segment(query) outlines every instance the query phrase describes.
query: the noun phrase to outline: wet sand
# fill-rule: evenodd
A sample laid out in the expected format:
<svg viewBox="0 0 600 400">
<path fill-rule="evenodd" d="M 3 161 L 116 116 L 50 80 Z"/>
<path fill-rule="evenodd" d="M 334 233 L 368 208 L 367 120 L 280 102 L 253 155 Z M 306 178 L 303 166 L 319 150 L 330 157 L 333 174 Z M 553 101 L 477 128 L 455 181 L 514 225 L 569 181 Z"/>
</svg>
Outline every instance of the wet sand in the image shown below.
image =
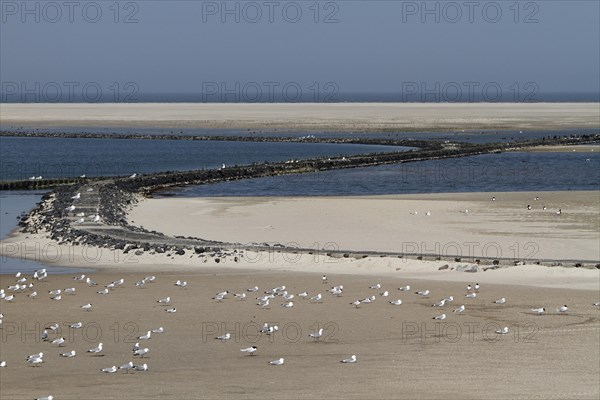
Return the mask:
<svg viewBox="0 0 600 400">
<path fill-rule="evenodd" d="M 108 270 L 91 275 L 101 286 L 123 277 L 126 284 L 103 297 L 83 283 L 73 282 L 70 276 L 50 276 L 48 282 L 35 283 L 40 299 L 32 300 L 23 293 L 17 294 L 14 303 L 0 302 L 4 320 L 0 358 L 9 364 L 0 371 L 2 398 L 28 399 L 52 393 L 56 399 L 233 398 L 266 399 L 344 399 L 387 398 L 434 399 L 531 398 L 596 399 L 600 392 L 600 309 L 591 305 L 600 299 L 599 290 L 548 289 L 509 285 L 483 284 L 477 299 L 464 299 L 466 283 L 474 283 L 480 274 L 452 272 L 463 277 L 459 282 L 424 281 L 405 278 L 400 271 L 397 277 L 328 275 L 328 284 L 322 284 L 320 274 L 258 270 L 234 270 L 215 267 L 197 272 L 155 273 L 157 280 L 145 289 L 136 289 L 133 283 L 147 274 Z M 305 290 L 311 294 L 324 293 L 321 305 L 295 299 L 295 308 L 283 308 L 278 297 L 269 309 L 259 309 L 253 300 L 237 301 L 231 298 L 219 303 L 210 298 L 222 290 L 238 292 L 255 285 L 264 290 L 285 284 L 293 295 Z M 150 349 L 147 372 L 103 374 L 99 369 L 132 361 L 130 349 L 138 336 L 161 325 L 166 329 L 141 345 Z M 85 329 L 60 333 L 68 339 L 64 349 L 36 339 L 43 326 L 50 323 L 70 323 L 83 321 Z M 47 290 L 76 286 L 77 293 L 60 301 L 49 300 Z M 256 336 L 257 328 L 265 322 L 281 327 L 274 336 Z M 27 367 L 25 356 L 43 351 L 45 361 L 41 367 Z M 155 301 L 169 295 L 178 313 L 169 315 Z M 348 303 L 375 293 L 379 299 L 358 309 Z M 104 357 L 94 357 L 84 353 L 101 340 L 105 346 Z M 452 294 L 455 301 L 438 310 L 430 304 Z M 325 327 L 325 338 L 317 343 L 307 336 L 319 327 Z M 327 287 L 344 285 L 342 298 L 326 294 Z M 238 350 L 255 344 L 259 349 L 256 356 L 245 356 Z M 542 316 L 531 315 L 529 308 L 546 307 L 550 312 Z M 338 362 L 356 353 L 359 363 L 349 366 Z M 233 338 L 224 344 L 213 337 L 231 331 Z M 14 276 L 0 276 L 0 287 L 15 283 Z M 412 291 L 430 289 L 431 298 L 423 300 Z M 553 309 L 568 303 L 570 312 L 559 316 Z M 173 283 L 180 278 L 189 282 L 186 290 L 176 288 Z M 449 317 L 438 325 L 430 318 L 443 312 Z M 451 313 L 460 303 L 468 307 L 463 316 Z M 79 355 L 69 359 L 59 357 L 59 353 L 76 350 Z M 275 367 L 267 362 L 284 356 L 285 366 Z M 493 331 L 508 325 L 510 334 L 498 336 Z M 79 306 L 92 302 L 93 312 L 83 312 Z M 491 303 L 502 296 L 508 300 L 502 307 Z M 410 293 L 398 292 L 396 287 L 411 285 Z M 387 300 L 403 299 L 401 306 L 388 305 Z M 369 286 L 379 282 L 384 287 L 372 291 Z M 384 290 L 391 291 L 388 299 L 378 296 Z"/>
</svg>

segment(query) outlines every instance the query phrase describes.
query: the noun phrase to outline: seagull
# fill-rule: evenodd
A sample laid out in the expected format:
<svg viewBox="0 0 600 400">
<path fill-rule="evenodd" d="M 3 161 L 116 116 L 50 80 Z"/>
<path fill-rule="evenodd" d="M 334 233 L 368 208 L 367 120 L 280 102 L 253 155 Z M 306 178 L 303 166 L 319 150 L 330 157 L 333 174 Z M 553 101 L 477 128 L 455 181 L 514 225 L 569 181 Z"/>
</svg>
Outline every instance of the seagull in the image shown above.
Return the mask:
<svg viewBox="0 0 600 400">
<path fill-rule="evenodd" d="M 282 305 L 283 307 L 288 308 L 292 308 L 294 305 L 294 303 L 290 301 L 291 302 L 283 303 Z"/>
<path fill-rule="evenodd" d="M 562 213 L 562 209 L 560 209 L 555 213 L 558 215 L 560 215 Z"/>
<path fill-rule="evenodd" d="M 594 302 L 593 306 L 600 307 L 600 301 L 595 303 Z"/>
<path fill-rule="evenodd" d="M 176 311 L 176 308 L 171 308 L 164 310 L 169 313 L 176 313 L 177 309 Z"/>
<path fill-rule="evenodd" d="M 443 314 L 433 317 L 433 319 L 437 320 L 441 320 L 439 321 L 446 319 L 446 314 Z"/>
<path fill-rule="evenodd" d="M 51 329 L 53 331 L 57 331 L 59 327 L 59 324 L 55 323 L 47 327 L 47 329 Z"/>
<path fill-rule="evenodd" d="M 298 297 L 300 297 L 304 299 L 307 297 L 308 297 L 308 293 L 306 292 L 307 291 L 303 292 L 299 294 L 298 293 Z"/>
<path fill-rule="evenodd" d="M 454 299 L 453 296 L 448 296 L 450 297 L 446 297 L 445 300 L 444 298 L 445 302 L 453 302 Z"/>
<path fill-rule="evenodd" d="M 266 300 L 260 300 L 260 301 L 257 305 L 263 308 L 268 308 L 269 306 L 269 299 L 264 299 Z"/>
<path fill-rule="evenodd" d="M 508 334 L 509 330 L 509 328 L 508 327 L 504 327 L 504 328 L 496 330 L 495 333 L 498 334 Z"/>
<path fill-rule="evenodd" d="M 100 221 L 100 217 L 101 216 L 98 215 L 94 216 L 93 221 L 94 222 L 98 222 Z"/>
<path fill-rule="evenodd" d="M 408 286 L 401 287 L 397 289 L 400 291 L 408 291 L 410 290 L 410 286 L 407 285 Z"/>
<path fill-rule="evenodd" d="M 80 199 L 81 195 L 81 193 L 77 193 L 76 195 L 71 197 L 71 199 L 78 200 L 76 199 Z"/>
<path fill-rule="evenodd" d="M 163 298 L 158 300 L 157 303 L 165 305 L 169 305 L 171 300 L 170 295 L 169 297 Z"/>
<path fill-rule="evenodd" d="M 46 330 L 44 330 L 41 335 L 41 340 L 43 341 L 47 341 L 48 339 L 48 331 Z"/>
<path fill-rule="evenodd" d="M 357 362 L 357 358 L 356 355 L 352 355 L 351 357 L 347 359 L 341 360 L 341 363 L 355 363 Z"/>
<path fill-rule="evenodd" d="M 383 297 L 387 297 L 389 296 L 389 292 L 387 291 L 383 291 L 385 292 L 381 293 L 382 298 Z"/>
<path fill-rule="evenodd" d="M 270 365 L 275 365 L 279 366 L 280 365 L 284 365 L 284 361 L 285 362 L 284 358 L 280 358 L 276 360 L 274 360 L 269 362 Z"/>
<path fill-rule="evenodd" d="M 466 294 L 465 297 L 468 298 L 476 298 L 477 294 L 475 293 L 468 293 L 470 294 Z"/>
<path fill-rule="evenodd" d="M 75 210 L 77 208 L 73 205 L 70 206 L 64 209 L 67 211 L 71 212 Z"/>
<path fill-rule="evenodd" d="M 60 294 L 61 294 L 62 291 L 59 289 L 55 290 L 52 290 L 48 292 L 51 296 L 56 296 Z"/>
<path fill-rule="evenodd" d="M 76 352 L 77 351 L 73 350 L 67 353 L 62 353 L 60 354 L 62 357 L 71 358 L 76 356 Z"/>
<path fill-rule="evenodd" d="M 7 364 L 6 361 L 1 361 L 0 364 L 0 368 L 5 368 Z"/>
<path fill-rule="evenodd" d="M 504 297 L 495 301 L 493 302 L 496 304 L 505 304 L 506 300 Z"/>
<path fill-rule="evenodd" d="M 462 304 L 461 306 L 453 310 L 454 313 L 462 314 L 463 311 L 464 313 L 465 308 L 464 304 L 463 306 Z"/>
<path fill-rule="evenodd" d="M 421 296 L 423 297 L 427 297 L 430 293 L 429 289 L 424 291 L 417 291 L 416 294 Z"/>
<path fill-rule="evenodd" d="M 187 282 L 186 281 L 182 281 L 178 280 L 175 284 L 175 286 L 182 287 L 180 288 L 185 288 L 187 286 Z"/>
<path fill-rule="evenodd" d="M 143 335 L 138 337 L 139 340 L 149 340 L 151 337 L 151 331 L 147 331 L 147 334 Z"/>
<path fill-rule="evenodd" d="M 85 311 L 91 311 L 92 309 L 92 305 L 93 304 L 89 303 L 87 304 L 86 304 L 80 307 Z"/>
<path fill-rule="evenodd" d="M 62 336 L 61 338 L 56 339 L 51 342 L 52 344 L 56 344 L 60 347 L 62 347 L 65 342 L 65 340 Z"/>
<path fill-rule="evenodd" d="M 568 309 L 567 305 L 566 305 L 559 307 L 556 311 L 560 313 L 565 313 L 569 310 Z"/>
<path fill-rule="evenodd" d="M 540 315 L 544 313 L 545 312 L 545 308 L 535 308 L 530 310 L 532 311 L 532 312 L 537 314 Z"/>
<path fill-rule="evenodd" d="M 362 301 L 358 300 L 353 301 L 355 302 L 349 303 L 355 306 L 355 308 L 359 308 L 359 307 L 361 303 L 361 302 Z"/>
<path fill-rule="evenodd" d="M 118 370 L 116 366 L 113 366 L 109 368 L 104 368 L 100 370 L 101 372 L 106 373 L 114 373 Z"/>
<path fill-rule="evenodd" d="M 231 335 L 228 331 L 226 334 L 216 337 L 215 338 L 215 339 L 223 341 L 223 342 L 231 339 Z"/>
<path fill-rule="evenodd" d="M 476 283 L 474 287 L 474 290 L 477 291 L 478 291 L 480 287 L 478 283 Z"/>
<path fill-rule="evenodd" d="M 31 358 L 27 360 L 27 362 L 30 366 L 34 366 L 34 367 L 39 365 L 39 364 L 43 363 L 43 359 L 41 358 L 35 357 L 37 358 Z"/>
<path fill-rule="evenodd" d="M 81 329 L 83 325 L 83 323 L 82 322 L 79 322 L 69 325 L 70 328 L 75 329 Z"/>
<path fill-rule="evenodd" d="M 97 284 L 97 283 L 93 281 L 88 277 L 86 280 L 86 282 L 90 287 L 92 286 L 96 286 Z"/>
<path fill-rule="evenodd" d="M 78 277 L 78 276 L 73 277 L 73 280 L 78 281 L 82 281 L 84 280 L 86 276 L 85 275 L 81 275 L 81 276 Z"/>
<path fill-rule="evenodd" d="M 252 288 L 248 288 L 247 291 L 250 292 L 258 292 L 259 289 L 258 286 L 256 286 Z"/>
<path fill-rule="evenodd" d="M 143 279 L 143 280 L 150 283 L 155 281 L 156 279 L 156 277 L 154 276 L 148 276 Z"/>
<path fill-rule="evenodd" d="M 39 352 L 41 353 L 34 354 L 27 356 L 26 360 L 29 360 L 35 358 L 43 358 L 44 354 L 43 352 Z"/>
<path fill-rule="evenodd" d="M 152 330 L 152 333 L 164 333 L 164 329 L 162 326 L 156 329 Z"/>
<path fill-rule="evenodd" d="M 317 333 L 313 333 L 309 334 L 309 337 L 311 337 L 318 341 L 323 334 L 323 328 L 320 328 Z"/>
<path fill-rule="evenodd" d="M 91 353 L 98 354 L 103 351 L 103 343 L 99 343 L 97 347 L 92 349 L 87 350 L 88 353 Z"/>
<path fill-rule="evenodd" d="M 134 366 L 134 369 L 137 371 L 148 371 L 148 367 L 146 363 L 142 364 L 144 365 L 138 365 Z"/>
<path fill-rule="evenodd" d="M 37 291 L 34 291 L 27 296 L 33 299 L 35 299 L 36 298 L 38 294 Z"/>
<path fill-rule="evenodd" d="M 401 305 L 402 303 L 402 302 L 399 298 L 398 300 L 390 301 L 389 303 L 393 305 Z"/>
<path fill-rule="evenodd" d="M 109 289 L 106 288 L 102 290 L 97 292 L 99 294 L 104 295 L 109 294 Z"/>
<path fill-rule="evenodd" d="M 132 349 L 132 352 L 134 352 L 140 349 L 140 345 L 138 341 L 137 343 L 135 343 Z"/>
<path fill-rule="evenodd" d="M 496 199 L 497 198 L 493 197 L 492 196 L 491 201 L 496 201 Z"/>
<path fill-rule="evenodd" d="M 379 289 L 381 288 L 381 284 L 377 283 L 379 284 L 377 284 L 370 286 L 370 289 Z"/>
<path fill-rule="evenodd" d="M 145 356 L 149 351 L 149 349 L 147 348 L 141 348 L 133 352 L 134 357 L 135 356 L 139 356 L 142 358 L 144 358 L 144 354 Z"/>
<path fill-rule="evenodd" d="M 126 371 L 127 374 L 131 368 L 132 370 L 134 366 L 133 363 L 133 362 L 130 361 L 130 362 L 119 367 L 119 369 L 122 369 Z"/>
<path fill-rule="evenodd" d="M 311 297 L 310 301 L 311 300 L 313 302 L 320 302 L 322 298 L 322 293 L 321 295 L 320 293 L 315 296 Z"/>
<path fill-rule="evenodd" d="M 472 288 L 470 284 L 468 285 L 467 285 L 466 289 L 469 293 L 472 289 Z"/>
<path fill-rule="evenodd" d="M 237 299 L 241 301 L 245 300 L 246 298 L 246 294 L 244 293 L 237 293 L 233 296 Z"/>
<path fill-rule="evenodd" d="M 257 351 L 257 347 L 256 346 L 253 346 L 239 350 L 242 352 L 248 353 L 249 355 L 253 356 L 256 351 Z"/>
<path fill-rule="evenodd" d="M 326 275 L 323 275 L 322 278 L 322 282 L 323 284 L 327 283 L 327 279 Z"/>
<path fill-rule="evenodd" d="M 132 178 L 136 178 L 137 174 L 138 173 L 134 173 L 128 178 L 134 179 Z"/>
<path fill-rule="evenodd" d="M 432 305 L 434 307 L 441 307 L 445 305 L 446 300 L 444 299 L 441 300 L 437 302 Z"/>
</svg>

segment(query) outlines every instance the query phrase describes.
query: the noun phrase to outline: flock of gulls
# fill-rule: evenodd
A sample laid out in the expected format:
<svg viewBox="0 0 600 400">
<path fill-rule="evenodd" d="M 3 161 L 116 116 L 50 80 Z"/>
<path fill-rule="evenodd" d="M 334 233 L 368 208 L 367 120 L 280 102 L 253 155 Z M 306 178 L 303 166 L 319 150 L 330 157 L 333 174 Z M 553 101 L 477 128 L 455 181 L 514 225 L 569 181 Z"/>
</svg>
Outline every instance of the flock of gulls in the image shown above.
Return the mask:
<svg viewBox="0 0 600 400">
<path fill-rule="evenodd" d="M 295 301 L 306 301 L 312 303 L 324 303 L 326 296 L 341 297 L 344 293 L 343 285 L 334 286 L 322 292 L 311 295 L 307 292 L 292 294 L 284 285 L 262 291 L 255 286 L 233 294 L 226 290 L 215 294 L 212 300 L 219 302 L 225 301 L 231 298 L 237 301 L 246 301 L 250 296 L 254 297 L 258 308 L 267 309 L 278 300 L 281 307 L 293 309 Z M 30 280 L 19 272 L 15 277 L 17 281 L 6 289 L 0 289 L 0 301 L 11 303 L 17 301 L 29 301 L 40 297 L 33 282 L 40 281 L 48 282 L 48 272 L 44 269 L 34 272 Z M 128 374 L 132 372 L 144 372 L 149 370 L 148 364 L 143 362 L 150 352 L 150 348 L 140 344 L 149 342 L 154 334 L 162 334 L 166 330 L 162 326 L 137 337 L 138 341 L 131 349 L 131 359 L 139 362 L 130 361 L 119 366 L 117 364 L 100 369 L 99 373 L 112 374 L 122 371 Z M 51 350 L 44 351 L 57 351 L 62 358 L 71 358 L 80 356 L 75 350 L 62 350 L 68 343 L 64 336 L 58 337 L 61 328 L 58 323 L 46 325 L 39 336 Z M 381 299 L 393 306 L 399 306 L 403 304 L 401 299 L 391 299 L 390 290 L 384 290 L 382 284 L 378 283 L 368 288 L 377 293 L 366 297 L 357 299 L 349 304 L 356 308 L 360 308 Z M 468 313 L 468 302 L 480 295 L 480 284 L 467 285 L 462 298 L 465 302 L 452 308 L 452 314 L 461 314 Z M 431 319 L 442 322 L 451 316 L 441 310 L 455 302 L 454 296 L 446 296 L 432 303 L 430 307 L 440 311 L 432 313 Z M 53 289 L 46 293 L 50 301 L 61 301 L 64 296 L 74 296 L 78 292 L 76 287 L 61 289 Z M 433 296 L 429 289 L 411 291 L 410 285 L 397 288 L 398 293 L 415 295 L 422 299 L 429 299 Z M 126 287 L 124 278 L 106 284 L 102 290 L 95 291 L 97 295 L 107 295 L 117 288 Z M 44 362 L 44 352 L 24 356 L 24 362 L 31 367 L 40 367 Z M 176 313 L 177 309 L 172 306 L 171 296 L 155 300 L 168 313 Z M 88 275 L 74 276 L 72 281 L 92 287 L 99 286 Z M 104 344 L 100 342 L 85 352 L 90 356 L 103 356 Z M 156 282 L 156 276 L 147 276 L 141 280 L 134 283 L 134 287 L 143 289 L 146 285 Z M 278 326 L 265 323 L 259 332 L 269 335 L 274 334 L 278 331 Z M 319 341 L 326 334 L 322 328 L 308 335 L 311 340 Z M 239 349 L 242 353 L 253 356 L 258 352 L 257 345 Z M 338 362 L 345 364 L 354 364 L 358 362 L 358 357 L 354 354 Z M 222 342 L 230 341 L 233 337 L 230 331 L 214 338 Z M 287 362 L 283 356 L 268 362 L 269 365 L 282 366 Z M 530 314 L 541 315 L 548 312 L 545 307 L 530 308 Z M 91 302 L 80 305 L 82 313 L 92 312 L 94 308 Z M 173 285 L 181 290 L 187 289 L 188 285 L 187 281 L 177 280 Z M 567 304 L 555 308 L 557 314 L 564 314 L 570 312 Z M 80 329 L 85 325 L 82 321 L 69 324 L 69 329 Z M 499 307 L 507 303 L 507 299 L 503 297 L 492 302 Z M 509 334 L 509 327 L 502 327 L 495 332 L 499 335 Z M 7 362 L 0 360 L 0 368 L 8 368 Z M 53 396 L 49 395 L 36 400 L 53 400 Z M 328 284 L 327 275 L 322 275 L 322 284 Z M 0 330 L 3 326 L 4 314 L 0 314 Z M 600 301 L 592 305 L 600 308 Z M 10 308 L 3 307 L 9 315 Z"/>
</svg>

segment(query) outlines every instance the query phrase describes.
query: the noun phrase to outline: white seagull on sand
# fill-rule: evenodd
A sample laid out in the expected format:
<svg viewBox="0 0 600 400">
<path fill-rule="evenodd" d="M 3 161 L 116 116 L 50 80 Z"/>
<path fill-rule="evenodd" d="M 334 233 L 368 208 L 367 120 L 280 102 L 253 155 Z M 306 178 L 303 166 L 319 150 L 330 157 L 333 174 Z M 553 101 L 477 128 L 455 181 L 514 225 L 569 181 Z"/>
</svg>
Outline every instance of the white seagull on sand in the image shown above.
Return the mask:
<svg viewBox="0 0 600 400">
<path fill-rule="evenodd" d="M 499 329 L 494 332 L 497 334 L 508 334 L 509 330 L 509 328 L 508 327 L 504 327 L 501 329 Z"/>
<path fill-rule="evenodd" d="M 135 356 L 140 356 L 142 359 L 149 351 L 149 349 L 147 348 L 140 348 L 133 352 L 134 357 Z"/>
<path fill-rule="evenodd" d="M 97 347 L 87 350 L 88 353 L 98 354 L 103 351 L 103 343 L 99 343 Z"/>
<path fill-rule="evenodd" d="M 313 333 L 309 334 L 309 337 L 313 338 L 318 341 L 323 334 L 324 329 L 322 328 L 320 328 L 317 333 Z"/>
<path fill-rule="evenodd" d="M 76 351 L 74 350 L 71 351 L 66 353 L 62 353 L 60 354 L 62 357 L 71 358 L 76 356 Z"/>
<path fill-rule="evenodd" d="M 446 314 L 443 314 L 433 317 L 433 319 L 437 320 L 441 320 L 439 321 L 446 319 Z"/>
<path fill-rule="evenodd" d="M 276 360 L 274 360 L 269 362 L 270 365 L 275 365 L 279 366 L 280 365 L 284 365 L 284 361 L 285 362 L 284 358 L 280 358 Z"/>
<path fill-rule="evenodd" d="M 506 303 L 506 299 L 504 297 L 495 301 L 493 302 L 496 304 L 504 304 Z"/>
<path fill-rule="evenodd" d="M 151 339 L 151 332 L 150 330 L 144 335 L 142 335 L 137 338 L 140 340 L 147 340 Z"/>
<path fill-rule="evenodd" d="M 340 363 L 355 363 L 357 362 L 357 358 L 356 355 L 352 355 L 351 357 L 340 361 L 342 362 Z"/>
<path fill-rule="evenodd" d="M 429 289 L 424 291 L 417 291 L 416 294 L 423 297 L 427 297 L 430 293 Z"/>
<path fill-rule="evenodd" d="M 556 311 L 560 313 L 565 313 L 569 310 L 568 309 L 567 305 L 566 305 L 559 307 Z"/>
<path fill-rule="evenodd" d="M 101 369 L 100 371 L 104 373 L 116 373 L 118 369 L 116 366 L 111 366 L 113 367 L 105 368 Z"/>
<path fill-rule="evenodd" d="M 532 312 L 539 315 L 543 314 L 545 312 L 545 308 L 534 308 L 530 310 L 532 311 Z"/>
<path fill-rule="evenodd" d="M 393 305 L 401 305 L 402 303 L 402 302 L 399 298 L 398 300 L 390 301 L 389 303 Z"/>
<path fill-rule="evenodd" d="M 453 310 L 454 313 L 456 313 L 460 314 L 464 312 L 465 308 L 464 304 L 463 306 L 462 304 L 461 306 Z"/>
<path fill-rule="evenodd" d="M 252 356 L 257 351 L 257 347 L 255 346 L 250 346 L 252 347 L 245 348 L 240 350 L 240 351 L 248 354 Z"/>
<path fill-rule="evenodd" d="M 402 287 L 398 288 L 399 291 L 408 291 L 410 290 L 410 286 L 409 285 Z"/>
</svg>

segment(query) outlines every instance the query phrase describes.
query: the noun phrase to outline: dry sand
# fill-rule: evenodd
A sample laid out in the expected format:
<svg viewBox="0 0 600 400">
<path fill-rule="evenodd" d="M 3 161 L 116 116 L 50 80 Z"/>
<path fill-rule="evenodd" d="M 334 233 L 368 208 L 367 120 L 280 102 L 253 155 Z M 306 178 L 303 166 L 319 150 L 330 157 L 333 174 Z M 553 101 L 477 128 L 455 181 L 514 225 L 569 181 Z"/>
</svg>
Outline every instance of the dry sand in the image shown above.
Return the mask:
<svg viewBox="0 0 600 400">
<path fill-rule="evenodd" d="M 408 130 L 547 129 L 599 128 L 600 122 L 599 103 L 531 103 L 525 104 L 503 103 L 454 103 L 430 104 L 408 103 L 346 103 L 324 104 L 229 104 L 177 103 L 145 103 L 141 104 L 3 104 L 0 110 L 0 119 L 5 128 L 12 126 L 43 127 L 81 127 L 100 126 L 104 127 L 201 128 L 280 130 L 353 131 Z"/>
<path fill-rule="evenodd" d="M 28 399 L 52 393 L 56 399 L 225 399 L 236 398 L 261 399 L 468 399 L 494 398 L 597 399 L 600 392 L 600 310 L 591 304 L 599 300 L 599 291 L 547 289 L 484 283 L 476 300 L 464 299 L 466 283 L 475 281 L 480 274 L 452 273 L 461 275 L 461 282 L 419 281 L 402 276 L 382 279 L 378 276 L 328 275 L 328 285 L 322 284 L 320 275 L 246 270 L 210 269 L 195 273 L 156 273 L 157 282 L 144 289 L 135 289 L 133 283 L 147 274 L 111 271 L 91 274 L 101 286 L 122 277 L 126 285 L 104 296 L 66 276 L 51 276 L 47 283 L 35 283 L 40 298 L 34 301 L 19 293 L 12 304 L 1 301 L 1 311 L 5 316 L 0 356 L 9 366 L 0 370 L 2 399 Z M 258 309 L 253 300 L 242 302 L 230 299 L 218 304 L 210 298 L 223 289 L 238 292 L 255 285 L 263 290 L 285 284 L 294 295 L 302 291 L 325 294 L 323 304 L 312 304 L 307 300 L 297 300 L 293 309 L 282 308 L 278 298 L 270 309 Z M 149 372 L 102 374 L 98 369 L 128 363 L 132 358 L 130 350 L 137 336 L 162 325 L 166 329 L 141 345 L 150 348 Z M 37 339 L 44 325 L 52 323 L 66 324 L 83 321 L 85 329 L 51 335 L 67 337 L 68 344 L 62 349 Z M 348 303 L 386 289 L 392 294 L 357 310 Z M 47 290 L 75 286 L 78 292 L 59 301 L 50 301 Z M 265 321 L 281 327 L 274 337 L 255 335 Z M 44 351 L 44 364 L 37 368 L 26 366 L 25 356 Z M 177 314 L 165 313 L 155 300 L 170 295 Z M 436 310 L 430 304 L 450 294 L 455 297 L 453 304 Z M 94 357 L 84 352 L 102 341 L 105 346 L 104 357 Z M 312 342 L 307 335 L 322 326 L 327 337 L 319 343 Z M 344 295 L 339 298 L 325 293 L 328 286 L 344 285 Z M 238 350 L 255 344 L 260 349 L 255 357 L 245 356 Z M 223 344 L 213 337 L 228 330 L 234 338 Z M 533 307 L 547 307 L 549 315 L 537 316 L 528 311 Z M 339 361 L 355 353 L 359 361 L 354 365 L 343 365 Z M 430 289 L 432 297 L 421 300 L 412 290 Z M 190 287 L 184 291 L 172 285 L 176 279 L 185 279 Z M 449 318 L 438 325 L 430 318 L 445 311 Z M 554 309 L 568 303 L 570 314 L 558 316 Z M 462 303 L 468 308 L 464 315 L 453 314 L 451 310 Z M 266 362 L 284 356 L 285 366 L 269 366 Z M 0 286 L 4 288 L 15 281 L 14 277 L 1 276 Z M 59 358 L 59 353 L 76 350 L 78 355 L 72 359 Z M 510 334 L 497 337 L 494 330 L 508 325 Z M 79 306 L 91 301 L 93 312 L 83 312 Z M 395 288 L 408 284 L 412 293 L 400 293 Z M 508 303 L 500 307 L 491 302 L 505 296 Z M 369 290 L 369 286 L 379 281 L 384 285 L 381 290 Z M 403 299 L 401 307 L 388 304 L 388 299 Z"/>
<path fill-rule="evenodd" d="M 318 250 L 322 248 L 361 251 L 372 251 L 425 254 L 430 253 L 446 256 L 466 256 L 521 259 L 587 260 L 596 262 L 600 261 L 600 193 L 596 191 L 577 192 L 434 194 L 361 197 L 272 198 L 268 197 L 206 198 L 162 198 L 145 200 L 135 206 L 128 217 L 132 224 L 172 235 L 194 236 L 215 240 L 243 243 L 278 243 Z M 558 209 L 563 211 L 561 215 L 555 214 Z M 493 195 L 497 201 L 489 201 Z M 532 210 L 525 208 L 530 203 Z"/>
</svg>

